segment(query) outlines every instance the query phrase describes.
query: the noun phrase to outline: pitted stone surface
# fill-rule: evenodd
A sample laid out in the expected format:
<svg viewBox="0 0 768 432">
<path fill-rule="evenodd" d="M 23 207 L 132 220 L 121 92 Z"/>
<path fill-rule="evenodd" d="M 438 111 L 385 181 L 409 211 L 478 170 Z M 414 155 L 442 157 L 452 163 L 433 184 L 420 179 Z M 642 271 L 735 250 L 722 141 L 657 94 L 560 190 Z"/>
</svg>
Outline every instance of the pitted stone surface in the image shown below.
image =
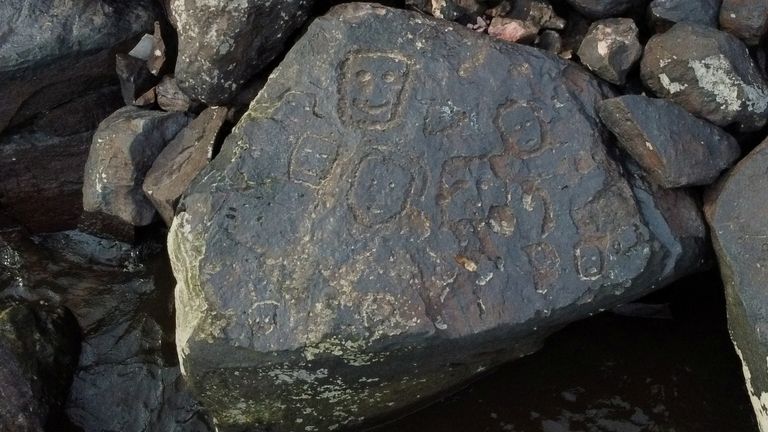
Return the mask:
<svg viewBox="0 0 768 432">
<path fill-rule="evenodd" d="M 179 87 L 189 96 L 210 105 L 221 105 L 233 97 L 251 77 L 268 65 L 284 48 L 285 43 L 306 20 L 313 0 L 170 0 L 171 19 L 178 33 L 179 51 L 175 71 Z"/>
<path fill-rule="evenodd" d="M 500 362 L 529 353 L 557 326 L 645 293 L 699 266 L 704 234 L 702 222 L 689 197 L 675 191 L 653 196 L 643 184 L 631 185 L 605 147 L 595 108 L 602 95 L 598 82 L 581 69 L 535 49 L 496 41 L 443 21 L 374 5 L 342 5 L 315 21 L 273 75 L 211 164 L 200 174 L 181 203 L 169 235 L 169 250 L 177 281 L 177 345 L 184 375 L 224 431 L 276 431 L 339 430 L 411 407 Z"/>
<path fill-rule="evenodd" d="M 731 34 L 698 24 L 678 23 L 665 33 L 653 36 L 647 44 L 641 63 L 641 76 L 643 83 L 657 95 L 677 103 L 693 114 L 706 119 L 720 126 L 736 124 L 743 130 L 752 131 L 762 128 L 768 119 L 768 85 L 751 58 L 745 44 Z"/>
</svg>

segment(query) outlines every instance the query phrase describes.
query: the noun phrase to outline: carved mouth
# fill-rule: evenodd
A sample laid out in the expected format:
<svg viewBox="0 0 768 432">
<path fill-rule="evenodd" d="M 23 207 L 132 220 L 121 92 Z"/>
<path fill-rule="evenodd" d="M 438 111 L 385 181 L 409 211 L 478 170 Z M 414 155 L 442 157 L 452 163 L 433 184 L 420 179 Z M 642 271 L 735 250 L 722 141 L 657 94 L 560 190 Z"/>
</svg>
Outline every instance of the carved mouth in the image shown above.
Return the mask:
<svg viewBox="0 0 768 432">
<path fill-rule="evenodd" d="M 355 98 L 353 102 L 353 106 L 357 109 L 370 115 L 376 116 L 387 113 L 390 109 L 392 105 L 392 101 L 386 101 L 380 104 L 373 105 L 369 103 L 369 101 Z"/>
</svg>

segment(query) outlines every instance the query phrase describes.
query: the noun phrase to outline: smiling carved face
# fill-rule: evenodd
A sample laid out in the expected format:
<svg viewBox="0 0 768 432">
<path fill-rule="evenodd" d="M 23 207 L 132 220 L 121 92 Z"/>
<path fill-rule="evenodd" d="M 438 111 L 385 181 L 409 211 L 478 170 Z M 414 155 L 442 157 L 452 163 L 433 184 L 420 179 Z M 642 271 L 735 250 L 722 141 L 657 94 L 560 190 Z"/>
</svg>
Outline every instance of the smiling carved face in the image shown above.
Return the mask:
<svg viewBox="0 0 768 432">
<path fill-rule="evenodd" d="M 394 55 L 381 53 L 359 53 L 351 56 L 343 65 L 341 87 L 341 110 L 342 118 L 347 122 L 370 128 L 385 128 L 396 119 L 402 102 L 409 67 L 406 61 Z"/>
</svg>

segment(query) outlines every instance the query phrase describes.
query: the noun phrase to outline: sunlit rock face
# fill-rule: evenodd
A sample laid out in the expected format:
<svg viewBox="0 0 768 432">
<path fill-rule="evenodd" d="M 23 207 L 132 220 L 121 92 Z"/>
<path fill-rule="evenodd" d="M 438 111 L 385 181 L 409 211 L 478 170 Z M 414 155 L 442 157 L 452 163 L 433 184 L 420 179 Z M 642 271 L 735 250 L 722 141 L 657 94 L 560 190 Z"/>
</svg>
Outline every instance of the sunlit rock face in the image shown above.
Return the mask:
<svg viewBox="0 0 768 432">
<path fill-rule="evenodd" d="M 533 48 L 499 42 L 453 25 L 412 13 L 362 3 L 337 7 L 314 23 L 282 62 L 209 167 L 200 174 L 181 203 L 169 235 L 169 250 L 176 278 L 177 346 L 184 376 L 224 431 L 336 431 L 409 409 L 464 382 L 492 366 L 534 351 L 544 337 L 564 324 L 647 293 L 701 266 L 705 231 L 697 208 L 686 192 L 655 190 L 624 170 L 597 119 L 596 104 L 605 96 L 598 82 L 582 69 Z"/>
</svg>

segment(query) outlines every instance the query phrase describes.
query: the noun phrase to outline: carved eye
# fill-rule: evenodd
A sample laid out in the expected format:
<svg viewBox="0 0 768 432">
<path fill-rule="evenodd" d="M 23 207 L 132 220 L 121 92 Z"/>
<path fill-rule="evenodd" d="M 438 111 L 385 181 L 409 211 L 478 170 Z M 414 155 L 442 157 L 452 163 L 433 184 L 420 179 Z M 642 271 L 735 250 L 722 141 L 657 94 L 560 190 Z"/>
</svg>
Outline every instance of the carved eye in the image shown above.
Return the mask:
<svg viewBox="0 0 768 432">
<path fill-rule="evenodd" d="M 361 70 L 356 73 L 356 77 L 360 83 L 365 83 L 369 81 L 373 78 L 372 74 L 369 71 Z"/>
<path fill-rule="evenodd" d="M 395 79 L 395 74 L 389 70 L 382 75 L 382 79 L 386 82 L 388 83 L 392 83 Z"/>
</svg>

